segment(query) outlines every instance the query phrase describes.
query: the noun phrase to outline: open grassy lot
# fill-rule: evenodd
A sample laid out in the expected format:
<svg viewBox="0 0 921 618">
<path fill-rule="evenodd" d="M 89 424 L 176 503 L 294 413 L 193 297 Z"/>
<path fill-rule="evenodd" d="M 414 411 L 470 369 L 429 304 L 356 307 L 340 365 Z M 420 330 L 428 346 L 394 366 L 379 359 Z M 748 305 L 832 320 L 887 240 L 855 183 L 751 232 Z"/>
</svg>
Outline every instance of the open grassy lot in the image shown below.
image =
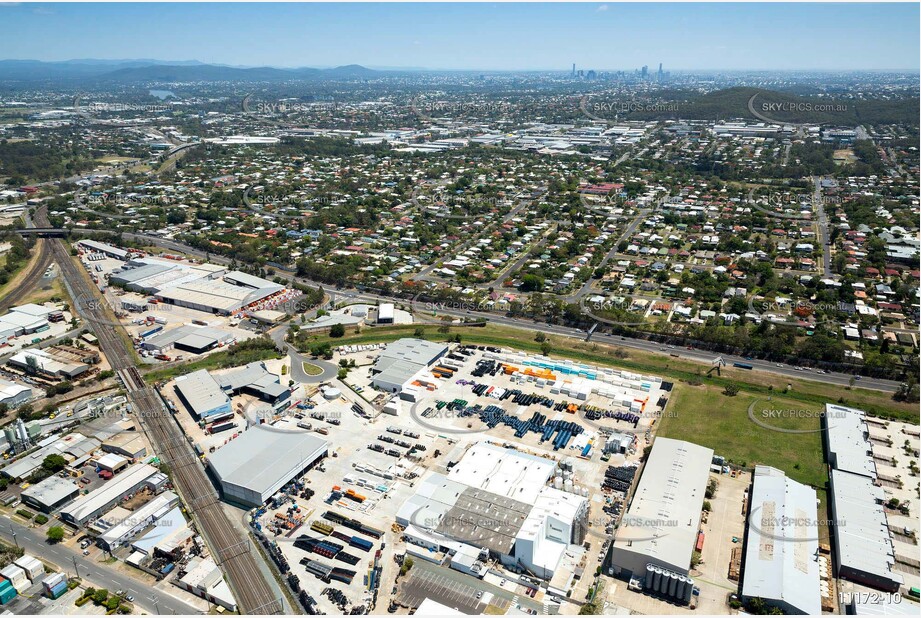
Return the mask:
<svg viewBox="0 0 921 618">
<path fill-rule="evenodd" d="M 790 478 L 817 488 L 824 488 L 827 477 L 822 450 L 819 415 L 824 407 L 819 405 L 806 405 L 796 400 L 774 396 L 770 402 L 766 397 L 753 395 L 744 391 L 733 397 L 722 395 L 722 389 L 711 385 L 693 386 L 683 384 L 676 387 L 657 432 L 658 436 L 685 440 L 711 448 L 718 454 L 741 466 L 750 468 L 757 464 L 766 464 L 785 471 Z M 808 433 L 787 433 L 770 429 L 764 426 L 803 431 Z M 755 401 L 752 412 L 760 424 L 750 419 L 748 408 Z"/>
<path fill-rule="evenodd" d="M 304 372 L 308 375 L 313 376 L 319 375 L 323 373 L 323 369 L 316 365 L 305 361 L 302 364 Z"/>
<path fill-rule="evenodd" d="M 634 371 L 665 376 L 675 381 L 698 381 L 716 387 L 717 393 L 728 384 L 735 384 L 742 390 L 764 398 L 791 386 L 785 397 L 803 404 L 821 407 L 827 402 L 838 402 L 865 410 L 871 415 L 895 418 L 914 423 L 919 423 L 919 408 L 917 404 L 894 402 L 889 393 L 858 388 L 848 389 L 839 385 L 825 384 L 821 382 L 792 379 L 768 373 L 729 368 L 722 368 L 722 377 L 705 376 L 710 364 L 660 354 L 628 349 L 603 341 L 586 342 L 567 337 L 549 336 L 550 355 L 562 357 L 593 364 L 613 366 Z M 482 327 L 422 325 L 411 325 L 365 328 L 358 332 L 349 327 L 344 337 L 336 338 L 320 335 L 311 338 L 310 342 L 328 342 L 333 346 L 350 344 L 394 341 L 402 337 L 412 337 L 417 329 L 421 329 L 425 338 L 437 341 L 445 341 L 459 335 L 464 343 L 501 346 L 536 353 L 541 353 L 541 344 L 535 341 L 533 331 L 491 324 Z"/>
</svg>

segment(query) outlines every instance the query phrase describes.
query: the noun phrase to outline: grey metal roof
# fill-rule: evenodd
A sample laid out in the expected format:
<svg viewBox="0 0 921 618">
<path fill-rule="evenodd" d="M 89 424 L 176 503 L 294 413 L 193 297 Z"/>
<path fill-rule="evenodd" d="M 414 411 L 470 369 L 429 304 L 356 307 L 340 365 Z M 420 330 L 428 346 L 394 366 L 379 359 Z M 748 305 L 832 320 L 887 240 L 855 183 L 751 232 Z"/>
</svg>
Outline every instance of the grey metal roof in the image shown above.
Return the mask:
<svg viewBox="0 0 921 618">
<path fill-rule="evenodd" d="M 469 487 L 457 499 L 452 507 L 444 516 L 436 529 L 437 532 L 456 540 L 471 544 L 477 547 L 486 547 L 493 551 L 501 554 L 510 555 L 518 533 L 531 510 L 533 505 L 521 502 L 491 492 Z"/>
<path fill-rule="evenodd" d="M 220 388 L 218 384 L 207 370 L 202 369 L 176 379 L 175 387 L 181 394 L 194 413 L 200 415 L 223 405 L 229 405 L 229 398 Z"/>
<path fill-rule="evenodd" d="M 210 456 L 209 464 L 222 483 L 226 483 L 255 492 L 266 498 L 276 491 L 300 471 L 321 456 L 328 446 L 327 441 L 310 432 L 278 430 L 257 425 L 252 427 Z"/>
<path fill-rule="evenodd" d="M 746 597 L 758 597 L 770 601 L 783 601 L 806 615 L 821 615 L 820 578 L 818 562 L 818 522 L 815 490 L 789 479 L 780 470 L 760 465 L 755 468 L 748 525 L 748 538 L 744 561 L 742 594 Z"/>
<path fill-rule="evenodd" d="M 79 487 L 73 481 L 54 475 L 26 489 L 21 494 L 23 498 L 30 498 L 40 504 L 49 506 L 54 505 L 67 498 L 79 494 Z"/>
<path fill-rule="evenodd" d="M 830 475 L 831 487 L 830 498 L 835 520 L 834 530 L 840 567 L 854 569 L 896 582 L 903 582 L 902 576 L 892 571 L 894 560 L 894 549 L 888 526 L 888 520 L 881 504 L 886 498 L 884 491 L 868 477 L 839 470 L 832 470 Z"/>
<path fill-rule="evenodd" d="M 875 479 L 876 469 L 872 454 L 872 447 L 868 437 L 868 430 L 865 419 L 865 413 L 860 410 L 834 404 L 826 404 L 824 423 L 827 433 L 828 459 L 834 468 Z"/>
</svg>

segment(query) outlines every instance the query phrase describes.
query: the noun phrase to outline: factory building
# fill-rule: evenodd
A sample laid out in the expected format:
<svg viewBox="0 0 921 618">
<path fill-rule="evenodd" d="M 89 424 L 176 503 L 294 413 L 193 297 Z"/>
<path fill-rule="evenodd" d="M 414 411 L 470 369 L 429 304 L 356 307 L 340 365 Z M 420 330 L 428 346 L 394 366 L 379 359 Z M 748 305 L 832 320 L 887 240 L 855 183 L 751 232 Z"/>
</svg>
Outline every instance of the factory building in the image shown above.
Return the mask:
<svg viewBox="0 0 921 618">
<path fill-rule="evenodd" d="M 63 352 L 57 351 L 53 348 L 45 349 L 32 348 L 18 351 L 6 361 L 8 365 L 27 373 L 33 372 L 50 379 L 72 380 L 89 370 L 89 364 L 73 360 L 72 356 Z"/>
<path fill-rule="evenodd" d="M 109 279 L 110 284 L 132 291 L 150 295 L 158 292 L 169 287 L 198 280 L 215 278 L 226 272 L 226 268 L 212 264 L 196 264 L 180 263 L 152 258 L 137 258 L 131 260 L 121 269 L 112 273 Z"/>
<path fill-rule="evenodd" d="M 400 393 L 408 383 L 412 381 L 418 373 L 429 367 L 448 352 L 448 345 L 414 338 L 403 338 L 391 343 L 380 353 L 371 369 L 372 383 L 375 388 L 392 393 Z"/>
<path fill-rule="evenodd" d="M 143 349 L 156 354 L 161 354 L 174 349 L 199 354 L 206 352 L 216 347 L 220 344 L 227 344 L 234 339 L 232 334 L 215 328 L 192 325 L 182 325 L 167 331 L 161 331 L 145 339 L 141 345 Z"/>
<path fill-rule="evenodd" d="M 175 379 L 175 389 L 178 396 L 196 418 L 210 422 L 233 415 L 230 399 L 217 382 L 206 369 L 202 369 Z"/>
<path fill-rule="evenodd" d="M 112 552 L 124 545 L 128 544 L 133 537 L 168 514 L 179 502 L 178 496 L 170 491 L 166 491 L 153 498 L 147 503 L 125 517 L 109 517 L 104 515 L 93 523 L 93 528 L 99 532 L 98 541 L 100 545 L 104 550 Z"/>
<path fill-rule="evenodd" d="M 80 487 L 71 480 L 54 475 L 26 489 L 21 494 L 21 499 L 23 503 L 44 513 L 50 513 L 55 511 L 67 504 L 79 495 Z"/>
<path fill-rule="evenodd" d="M 256 303 L 283 290 L 285 286 L 238 271 L 232 271 L 225 274 L 222 279 L 200 279 L 173 285 L 158 291 L 155 295 L 158 300 L 166 303 L 221 315 L 230 315 L 251 304 Z"/>
<path fill-rule="evenodd" d="M 609 552 L 609 574 L 628 581 L 635 579 L 644 589 L 684 604 L 690 601 L 694 582 L 688 578 L 693 553 L 698 542 L 702 509 L 713 453 L 711 449 L 688 442 L 659 437 L 655 441 L 632 500 L 622 519 Z"/>
<path fill-rule="evenodd" d="M 887 517 L 882 503 L 886 500 L 884 490 L 876 484 L 877 474 L 864 411 L 827 403 L 825 413 L 822 418 L 823 439 L 827 460 L 832 468 L 829 479 L 828 507 L 832 522 L 834 561 L 837 576 L 870 587 L 891 592 L 897 592 L 904 581 L 903 576 L 894 571 L 895 551 Z"/>
<path fill-rule="evenodd" d="M 259 425 L 255 425 L 219 449 L 209 457 L 208 464 L 221 489 L 224 499 L 229 502 L 251 507 L 261 506 L 276 492 L 291 480 L 299 476 L 327 454 L 328 442 L 315 434 L 299 431 L 285 431 Z"/>
<path fill-rule="evenodd" d="M 125 496 L 136 491 L 147 484 L 148 480 L 158 473 L 157 469 L 147 464 L 134 464 L 94 491 L 79 498 L 60 511 L 63 520 L 77 526 L 81 526 L 117 505 Z"/>
<path fill-rule="evenodd" d="M 395 307 L 393 303 L 383 303 L 378 306 L 377 324 L 394 324 L 394 319 Z"/>
<path fill-rule="evenodd" d="M 31 400 L 33 393 L 30 387 L 22 385 L 2 379 L 0 379 L 0 403 L 4 404 L 11 408 L 17 407 Z"/>
<path fill-rule="evenodd" d="M 273 406 L 276 410 L 287 406 L 290 401 L 291 390 L 286 386 L 281 384 L 278 376 L 267 371 L 264 363 L 256 361 L 240 368 L 216 377 L 216 381 L 224 392 L 232 395 L 245 394 L 253 396 Z"/>
<path fill-rule="evenodd" d="M 92 240 L 80 240 L 77 245 L 87 251 L 95 253 L 100 253 L 107 256 L 124 261 L 128 260 L 130 256 L 130 252 L 105 243 Z"/>
<path fill-rule="evenodd" d="M 403 504 L 396 516 L 397 523 L 405 527 L 404 536 L 409 543 L 452 554 L 476 555 L 483 549 L 507 567 L 528 572 L 543 579 L 551 579 L 569 548 L 584 541 L 587 528 L 588 501 L 580 494 L 561 491 L 547 485 L 557 469 L 554 461 L 487 443 L 473 445 L 447 476 L 435 472 L 418 484 L 416 493 Z"/>
<path fill-rule="evenodd" d="M 749 503 L 748 523 L 745 541 L 742 592 L 743 601 L 761 598 L 769 605 L 781 609 L 784 614 L 818 615 L 822 614 L 818 557 L 818 543 L 817 496 L 815 490 L 787 478 L 783 472 L 769 466 L 757 465 L 754 471 Z"/>
</svg>

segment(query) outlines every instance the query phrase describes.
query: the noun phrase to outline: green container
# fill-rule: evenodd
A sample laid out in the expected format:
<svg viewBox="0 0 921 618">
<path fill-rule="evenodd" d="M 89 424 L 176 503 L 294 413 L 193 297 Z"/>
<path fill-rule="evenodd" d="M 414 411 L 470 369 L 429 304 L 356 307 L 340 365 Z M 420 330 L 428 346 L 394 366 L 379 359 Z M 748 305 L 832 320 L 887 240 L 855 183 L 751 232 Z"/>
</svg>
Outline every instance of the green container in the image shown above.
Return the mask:
<svg viewBox="0 0 921 618">
<path fill-rule="evenodd" d="M 0 589 L 0 604 L 5 604 L 12 600 L 17 596 L 17 591 L 11 586 Z"/>
</svg>

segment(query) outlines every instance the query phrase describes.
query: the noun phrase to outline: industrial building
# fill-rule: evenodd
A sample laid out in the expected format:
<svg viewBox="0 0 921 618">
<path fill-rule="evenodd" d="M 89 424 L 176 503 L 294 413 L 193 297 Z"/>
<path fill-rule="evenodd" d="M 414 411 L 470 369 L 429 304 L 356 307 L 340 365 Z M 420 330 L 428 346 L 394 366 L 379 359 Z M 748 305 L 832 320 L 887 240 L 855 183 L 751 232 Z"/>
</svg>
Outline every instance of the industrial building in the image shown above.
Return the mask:
<svg viewBox="0 0 921 618">
<path fill-rule="evenodd" d="M 0 404 L 5 404 L 9 408 L 14 408 L 27 402 L 32 399 L 33 393 L 30 387 L 22 385 L 2 379 L 0 379 Z"/>
<path fill-rule="evenodd" d="M 285 431 L 259 425 L 255 425 L 219 449 L 209 457 L 208 464 L 222 491 L 223 496 L 227 501 L 253 507 L 261 506 L 276 492 L 291 480 L 299 476 L 327 454 L 328 443 L 316 434 L 302 431 Z"/>
<path fill-rule="evenodd" d="M 215 377 L 217 383 L 224 392 L 233 395 L 244 394 L 254 396 L 278 409 L 286 406 L 290 400 L 291 391 L 288 387 L 280 383 L 280 378 L 267 370 L 264 363 L 258 361 Z"/>
<path fill-rule="evenodd" d="M 30 334 L 40 330 L 45 330 L 49 327 L 48 316 L 56 310 L 47 309 L 38 305 L 31 304 L 11 308 L 8 313 L 0 317 L 0 341 L 5 341 L 13 337 Z"/>
<path fill-rule="evenodd" d="M 394 324 L 394 319 L 395 307 L 393 303 L 383 303 L 378 306 L 377 324 Z"/>
<path fill-rule="evenodd" d="M 658 436 L 654 443 L 631 502 L 621 521 L 608 555 L 610 574 L 629 581 L 634 578 L 647 590 L 683 603 L 689 603 L 694 583 L 688 577 L 693 553 L 698 542 L 702 509 L 713 453 L 711 449 L 688 442 Z"/>
<path fill-rule="evenodd" d="M 525 570 L 540 578 L 551 580 L 566 551 L 584 540 L 587 528 L 588 501 L 582 495 L 557 489 L 548 485 L 556 470 L 556 462 L 488 443 L 478 443 L 471 447 L 461 460 L 445 475 L 433 473 L 417 485 L 416 493 L 403 504 L 396 516 L 397 523 L 405 527 L 404 536 L 409 543 L 445 553 L 478 555 L 480 550 L 485 550 L 507 567 Z"/>
<path fill-rule="evenodd" d="M 828 508 L 833 522 L 835 563 L 838 577 L 884 591 L 897 592 L 904 581 L 903 576 L 894 571 L 895 552 L 883 503 L 886 499 L 883 489 L 879 487 L 868 477 L 833 469 L 830 475 Z"/>
<path fill-rule="evenodd" d="M 771 606 L 779 608 L 786 614 L 818 615 L 822 614 L 818 554 L 817 494 L 813 489 L 787 478 L 783 472 L 769 466 L 757 465 L 754 471 L 749 503 L 748 523 L 745 541 L 742 590 L 743 602 L 759 597 Z"/>
<path fill-rule="evenodd" d="M 826 414 L 822 416 L 823 439 L 827 460 L 832 468 L 829 479 L 828 507 L 832 522 L 834 561 L 837 576 L 861 584 L 885 591 L 897 592 L 905 579 L 894 570 L 895 551 L 883 503 L 886 499 L 883 489 L 876 484 L 877 474 L 864 411 L 831 404 L 826 404 Z"/>
<path fill-rule="evenodd" d="M 233 612 L 237 612 L 237 605 L 220 569 L 212 559 L 198 556 L 192 558 L 185 567 L 185 574 L 174 583 L 181 588 Z"/>
<path fill-rule="evenodd" d="M 77 245 L 92 253 L 98 253 L 124 261 L 128 260 L 130 256 L 130 252 L 113 246 L 106 243 L 87 239 L 78 241 Z"/>
<path fill-rule="evenodd" d="M 88 363 L 73 360 L 72 355 L 57 351 L 53 348 L 44 349 L 30 348 L 16 353 L 7 360 L 7 364 L 27 373 L 36 373 L 50 379 L 70 380 L 78 377 L 90 369 Z"/>
<path fill-rule="evenodd" d="M 204 353 L 222 344 L 228 344 L 235 338 L 232 334 L 215 328 L 193 325 L 182 325 L 166 331 L 161 331 L 145 338 L 141 345 L 142 348 L 155 354 L 161 354 L 174 349 L 199 354 Z"/>
<path fill-rule="evenodd" d="M 407 384 L 412 381 L 417 374 L 430 366 L 447 353 L 448 349 L 447 345 L 415 338 L 403 338 L 391 343 L 380 353 L 371 369 L 372 383 L 374 387 L 387 392 L 400 393 Z"/>
<path fill-rule="evenodd" d="M 97 538 L 100 546 L 107 551 L 111 552 L 128 543 L 133 537 L 165 516 L 180 502 L 177 495 L 170 491 L 166 491 L 151 499 L 148 503 L 140 507 L 128 516 L 120 518 L 109 518 L 105 515 L 94 522 L 92 527 L 101 532 Z"/>
<path fill-rule="evenodd" d="M 80 497 L 68 506 L 61 510 L 60 514 L 63 520 L 77 526 L 81 526 L 104 513 L 117 504 L 127 495 L 134 492 L 147 484 L 149 479 L 158 473 L 157 469 L 147 464 L 135 464 L 116 476 L 101 487 L 90 493 Z"/>
<path fill-rule="evenodd" d="M 54 475 L 22 491 L 20 496 L 23 503 L 44 513 L 54 512 L 68 503 L 79 495 L 80 489 L 78 485 L 71 480 Z"/>
<path fill-rule="evenodd" d="M 214 421 L 233 415 L 230 399 L 207 370 L 202 369 L 186 375 L 177 377 L 175 381 L 175 390 L 181 400 L 195 417 L 201 420 Z"/>
<path fill-rule="evenodd" d="M 109 279 L 110 284 L 144 294 L 151 295 L 169 287 L 193 281 L 217 277 L 227 271 L 224 267 L 212 264 L 194 264 L 148 258 L 137 258 L 129 261 L 123 268 L 113 272 Z"/>
</svg>

